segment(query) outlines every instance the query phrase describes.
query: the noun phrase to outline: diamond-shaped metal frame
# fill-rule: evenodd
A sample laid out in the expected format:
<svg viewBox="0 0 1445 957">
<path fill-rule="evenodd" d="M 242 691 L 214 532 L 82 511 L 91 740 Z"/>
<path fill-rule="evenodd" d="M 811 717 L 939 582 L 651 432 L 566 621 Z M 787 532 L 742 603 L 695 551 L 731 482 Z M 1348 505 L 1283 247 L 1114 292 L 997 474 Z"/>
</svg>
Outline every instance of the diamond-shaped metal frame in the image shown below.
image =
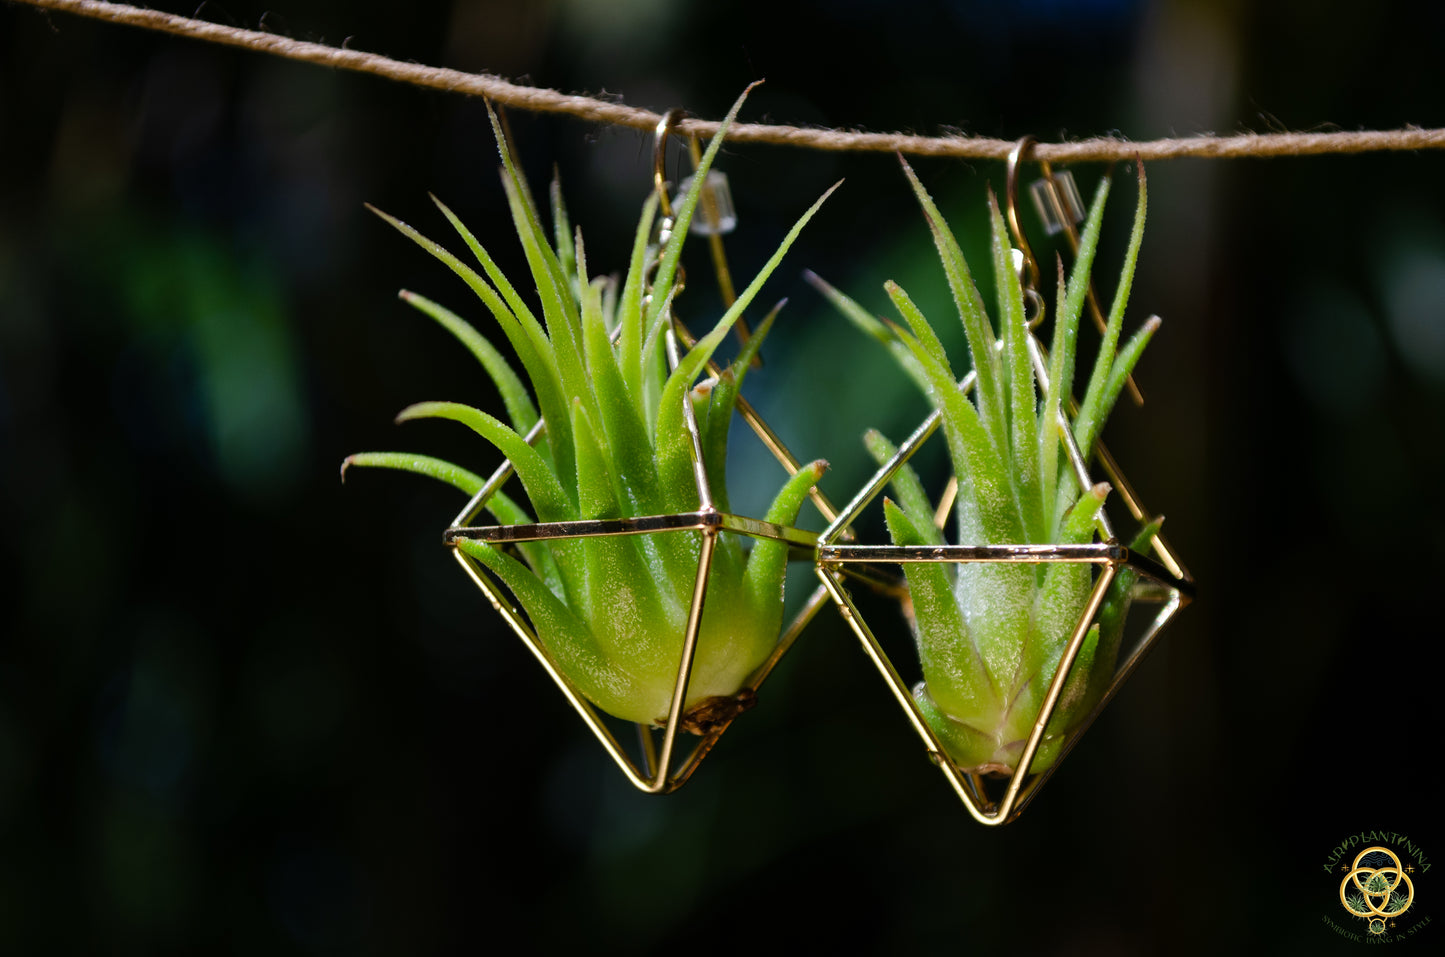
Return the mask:
<svg viewBox="0 0 1445 957">
<path fill-rule="evenodd" d="M 813 561 L 818 539 L 817 533 L 720 511 L 715 507 L 702 452 L 702 444 L 689 393 L 684 395 L 684 416 L 699 503 L 696 511 L 656 516 L 502 526 L 475 526 L 471 524 L 512 473 L 511 462 L 504 461 L 445 531 L 443 538 L 458 563 L 527 647 L 630 782 L 642 792 L 667 794 L 685 783 L 735 717 L 751 704 L 757 690 L 809 621 L 828 601 L 828 592 L 819 586 L 782 632 L 772 652 L 737 693 L 737 708 L 706 724 L 699 741 L 685 759 L 677 762 L 677 739 L 686 717 L 683 709 L 702 622 L 713 553 L 720 533 L 783 541 Z M 629 756 L 602 715 L 555 664 L 524 612 L 509 599 L 507 589 L 480 564 L 456 546 L 462 538 L 497 544 L 604 536 L 689 533 L 698 532 L 701 542 L 698 565 L 667 722 L 660 730 L 646 724 L 637 723 L 642 759 L 640 763 Z M 736 410 L 789 474 L 796 474 L 802 466 L 752 406 L 739 395 Z M 675 367 L 679 358 L 679 338 L 691 345 L 693 339 L 675 319 L 666 336 L 669 361 Z M 837 512 L 815 487 L 809 495 L 826 520 L 832 521 Z M 541 419 L 525 438 L 535 444 L 546 427 Z M 708 363 L 712 375 L 720 374 L 716 365 Z"/>
<path fill-rule="evenodd" d="M 1000 825 L 1015 821 L 1153 646 L 1161 630 L 1194 596 L 1194 581 L 1162 535 L 1156 535 L 1151 546 L 1155 559 L 1118 544 L 1107 515 L 1101 512 L 1098 530 L 1103 541 L 1076 546 L 1025 544 L 933 546 L 859 545 L 839 543 L 852 524 L 939 426 L 942 417 L 936 409 L 908 438 L 820 536 L 816 573 L 925 745 L 930 759 L 939 767 L 974 819 L 985 825 Z M 1056 669 L 1029 738 L 1001 797 L 991 797 L 982 774 L 958 767 L 923 716 L 910 691 L 850 595 L 843 578 L 859 564 L 903 564 L 918 562 L 969 563 L 1088 563 L 1099 567 L 1093 588 Z M 1116 666 L 1114 677 L 1096 705 L 1065 741 L 1059 755 L 1047 770 L 1031 774 L 1029 770 L 1090 627 L 1115 575 L 1126 566 L 1140 573 L 1133 594 L 1134 601 L 1157 602 L 1162 606 L 1128 657 Z M 1102 442 L 1094 448 L 1100 466 L 1134 519 L 1144 524 L 1149 514 Z M 1061 409 L 1057 427 L 1081 489 L 1094 485 L 1083 454 L 1073 439 L 1070 415 L 1076 411 L 1071 400 L 1068 409 Z M 1044 349 L 1030 331 L 1028 343 L 1034 371 L 1043 389 L 1048 389 L 1048 370 Z M 972 388 L 976 376 L 972 372 L 957 384 L 964 393 Z M 947 516 L 950 492 L 938 509 L 938 522 Z M 904 603 L 905 616 L 911 615 L 910 603 Z"/>
</svg>

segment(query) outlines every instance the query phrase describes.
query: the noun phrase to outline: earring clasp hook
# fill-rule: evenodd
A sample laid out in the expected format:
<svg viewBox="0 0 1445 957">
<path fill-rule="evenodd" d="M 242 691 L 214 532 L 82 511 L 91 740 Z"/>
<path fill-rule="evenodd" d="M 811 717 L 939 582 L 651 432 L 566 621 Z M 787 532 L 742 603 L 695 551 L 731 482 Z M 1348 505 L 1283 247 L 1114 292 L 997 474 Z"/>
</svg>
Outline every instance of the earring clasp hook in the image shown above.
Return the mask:
<svg viewBox="0 0 1445 957">
<path fill-rule="evenodd" d="M 1041 324 L 1046 314 L 1045 302 L 1038 290 L 1040 271 L 1035 257 L 1022 229 L 1018 211 L 1018 167 L 1036 140 L 1033 136 L 1027 135 L 1020 138 L 1008 155 L 1006 164 L 1005 215 L 1013 240 L 1022 259 L 1018 269 L 1025 303 L 1026 318 L 1031 329 Z"/>
<path fill-rule="evenodd" d="M 654 187 L 659 197 L 660 210 L 664 219 L 670 223 L 674 218 L 674 212 L 667 189 L 666 164 L 666 142 L 673 129 L 686 115 L 684 110 L 676 108 L 667 112 L 659 122 L 655 130 L 654 153 Z"/>
<path fill-rule="evenodd" d="M 1024 262 L 1021 275 L 1026 303 L 1037 298 L 1040 311 L 1029 321 L 1032 328 L 1043 318 L 1042 298 L 1036 290 L 1040 275 L 1039 268 L 1022 229 L 1018 211 L 1017 170 L 1037 141 L 1032 135 L 1025 135 L 1019 139 L 1008 156 L 1006 167 L 1006 217 L 1014 241 L 1023 255 Z M 1037 160 L 1044 179 L 1034 185 L 1034 198 L 1047 223 L 1052 216 L 1064 234 L 1072 254 L 1077 256 L 1080 239 L 1061 181 L 1070 177 L 1067 171 L 1056 177 L 1048 160 Z M 1086 303 L 1096 328 L 1103 333 L 1107 325 L 1090 280 L 1086 290 Z M 1126 390 L 1136 405 L 1143 405 L 1143 396 L 1132 374 L 1126 379 Z M 1050 209 L 1047 214 L 1043 208 L 1040 187 L 1044 187 Z"/>
</svg>

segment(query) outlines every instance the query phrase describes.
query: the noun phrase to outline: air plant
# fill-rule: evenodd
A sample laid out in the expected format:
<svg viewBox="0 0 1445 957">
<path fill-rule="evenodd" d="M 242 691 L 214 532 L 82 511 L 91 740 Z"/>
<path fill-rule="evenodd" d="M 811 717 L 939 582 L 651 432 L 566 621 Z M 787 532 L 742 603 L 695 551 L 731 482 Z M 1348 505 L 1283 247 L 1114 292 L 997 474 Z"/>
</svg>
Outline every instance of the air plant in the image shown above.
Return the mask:
<svg viewBox="0 0 1445 957">
<path fill-rule="evenodd" d="M 1366 917 L 1370 916 L 1370 912 L 1369 907 L 1363 895 L 1356 891 L 1352 891 L 1345 899 L 1345 905 L 1354 915 Z"/>
<path fill-rule="evenodd" d="M 728 431 L 745 373 L 777 313 L 769 314 L 728 369 L 697 385 L 712 355 L 829 193 L 822 196 L 794 225 L 768 262 L 714 325 L 669 370 L 666 343 L 673 320 L 673 298 L 681 288 L 678 263 L 706 174 L 747 92 L 743 93 L 710 143 L 662 247 L 651 245 L 658 205 L 655 194 L 643 204 L 624 279 L 590 278 L 581 230 L 573 235 L 557 183 L 551 192 L 554 233 L 549 243 L 530 192 L 494 114 L 491 119 L 502 159 L 502 182 L 536 290 L 541 320 L 462 222 L 437 200 L 440 209 L 480 265 L 481 273 L 411 227 L 379 210 L 377 214 L 450 268 L 468 285 L 500 326 L 531 384 L 530 394 L 503 355 L 469 323 L 434 302 L 403 290 L 401 298 L 441 324 L 474 354 L 499 392 L 511 424 L 467 405 L 429 401 L 402 410 L 397 422 L 439 417 L 464 423 L 507 458 L 526 493 L 530 511 L 498 491 L 486 504 L 493 518 L 509 525 L 620 518 L 693 512 L 700 506 L 683 403 L 691 402 L 702 439 L 703 460 L 717 509 L 728 511 L 725 467 Z M 609 537 L 561 538 L 521 543 L 515 555 L 495 545 L 463 538 L 456 545 L 505 584 L 525 612 L 550 658 L 583 696 L 614 717 L 659 725 L 668 718 L 699 558 L 699 537 L 690 531 Z M 739 535 L 722 534 L 717 542 L 685 709 L 690 713 L 738 692 L 779 641 L 787 544 L 760 538 L 746 551 Z M 399 469 L 430 476 L 475 496 L 483 480 L 458 465 L 425 456 L 389 452 L 353 454 L 342 465 Z M 789 526 L 827 463 L 806 465 L 782 485 L 764 519 Z M 541 417 L 546 424 L 534 446 L 523 437 Z"/>
<path fill-rule="evenodd" d="M 933 327 L 904 290 L 892 281 L 884 287 L 908 329 L 876 319 L 850 298 L 815 278 L 814 282 L 853 322 L 884 343 L 939 409 L 958 487 L 954 508 L 959 545 L 1084 544 L 1094 540 L 1109 487 L 1105 482 L 1082 488 L 1063 443 L 1064 422 L 1087 459 L 1125 382 L 1159 323 L 1153 318 L 1119 349 L 1123 316 L 1142 236 L 1147 193 L 1141 168 L 1137 211 L 1118 287 L 1082 402 L 1070 418 L 1077 335 L 1109 186 L 1106 179 L 1097 190 L 1072 273 L 1065 282 L 1062 265 L 1046 381 L 1034 373 L 1023 293 L 998 204 L 991 199 L 992 267 L 998 293 L 998 336 L 977 292 L 958 243 L 924 187 L 905 162 L 904 170 L 922 207 L 962 322 L 976 374 L 971 395 L 963 393 Z M 1059 562 L 1029 564 L 913 562 L 904 565 L 911 603 L 908 610 L 924 678 L 913 690 L 919 710 L 959 767 L 981 773 L 1014 773 L 1071 634 L 1082 616 L 1092 587 L 1091 565 Z M 1091 712 L 1111 682 L 1136 573 L 1126 567 L 1119 570 L 1089 630 L 1030 769 L 1035 773 L 1051 767 L 1071 733 Z M 885 517 L 892 542 L 900 546 L 942 546 L 946 539 L 917 474 L 905 464 L 891 480 L 897 500 L 884 499 Z M 897 451 L 882 435 L 870 431 L 865 443 L 881 465 Z M 1130 547 L 1145 548 L 1159 529 L 1158 520 L 1145 526 Z"/>
</svg>

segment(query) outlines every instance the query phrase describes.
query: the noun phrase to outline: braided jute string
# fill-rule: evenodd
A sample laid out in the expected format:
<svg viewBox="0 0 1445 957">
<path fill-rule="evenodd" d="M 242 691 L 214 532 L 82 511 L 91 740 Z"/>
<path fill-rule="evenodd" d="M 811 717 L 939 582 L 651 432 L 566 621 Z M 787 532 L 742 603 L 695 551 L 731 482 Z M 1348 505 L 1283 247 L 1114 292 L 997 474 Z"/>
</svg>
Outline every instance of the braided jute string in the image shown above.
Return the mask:
<svg viewBox="0 0 1445 957">
<path fill-rule="evenodd" d="M 336 68 L 355 71 L 433 89 L 485 97 L 497 103 L 526 111 L 568 114 L 585 120 L 652 131 L 662 115 L 614 102 L 514 84 L 498 77 L 398 61 L 372 53 L 335 47 L 98 0 L 10 0 L 19 3 L 184 36 Z M 1182 157 L 1225 158 L 1295 156 L 1445 148 L 1445 129 L 1408 128 L 1386 131 L 1244 134 L 1229 136 L 1207 135 L 1139 142 L 1106 136 L 1064 143 L 1036 143 L 1030 152 L 1033 159 L 1060 163 L 1140 159 L 1151 161 Z M 729 132 L 730 141 L 765 143 L 828 151 L 883 152 L 979 159 L 1006 159 L 1015 142 L 997 139 L 954 135 L 926 136 L 758 124 L 735 124 Z M 720 125 L 715 121 L 684 119 L 676 128 L 681 133 L 710 137 Z"/>
</svg>

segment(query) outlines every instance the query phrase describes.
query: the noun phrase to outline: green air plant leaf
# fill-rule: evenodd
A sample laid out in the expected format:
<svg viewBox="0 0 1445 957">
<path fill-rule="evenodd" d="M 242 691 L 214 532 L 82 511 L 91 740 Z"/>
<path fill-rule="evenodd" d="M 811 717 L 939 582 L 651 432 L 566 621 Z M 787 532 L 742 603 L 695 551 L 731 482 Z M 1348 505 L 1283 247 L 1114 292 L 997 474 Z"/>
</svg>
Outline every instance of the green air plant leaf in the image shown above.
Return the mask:
<svg viewBox="0 0 1445 957">
<path fill-rule="evenodd" d="M 693 190 L 679 201 L 677 222 L 665 247 L 648 246 L 658 208 L 655 195 L 644 203 L 622 283 L 587 277 L 587 245 L 568 219 L 558 184 L 550 190 L 553 231 L 547 233 L 495 116 L 492 120 L 502 159 L 502 182 L 536 295 L 530 306 L 471 231 L 439 201 L 435 202 L 476 262 L 472 266 L 410 226 L 377 210 L 377 214 L 451 269 L 479 298 L 520 362 L 521 377 L 483 334 L 453 312 L 411 292 L 401 297 L 456 337 L 476 358 L 501 397 L 508 423 L 464 404 L 426 401 L 403 410 L 397 421 L 440 417 L 464 424 L 511 462 L 537 521 L 599 520 L 690 512 L 700 507 L 682 404 L 693 402 L 715 502 L 726 510 L 725 463 L 727 435 L 745 370 L 772 323 L 771 314 L 711 390 L 694 389 L 711 356 L 828 194 L 804 213 L 760 273 L 705 335 L 669 371 L 664 334 L 677 285 L 678 261 L 698 192 L 727 129 L 744 100 L 738 99 L 701 161 Z M 562 539 L 525 543 L 514 552 L 464 538 L 457 547 L 500 579 L 525 611 L 547 653 L 584 696 L 609 714 L 641 723 L 661 723 L 668 717 L 701 550 L 698 532 L 681 531 L 639 535 Z M 712 698 L 735 695 L 772 652 L 779 636 L 787 545 L 766 538 L 745 549 L 743 537 L 725 532 L 718 537 L 686 706 L 690 710 Z M 444 481 L 471 496 L 483 485 L 476 474 L 446 461 L 402 453 L 364 453 L 349 457 L 344 465 L 405 470 Z M 785 482 L 764 520 L 791 525 L 826 465 L 816 461 Z M 523 508 L 498 493 L 488 508 L 503 525 L 532 522 Z M 523 437 L 541 416 L 547 425 L 534 448 Z"/>
<path fill-rule="evenodd" d="M 998 293 L 996 328 L 985 310 L 953 233 L 907 163 L 903 169 L 920 204 L 946 273 L 977 376 L 972 394 L 962 393 L 939 338 L 911 297 L 892 281 L 884 288 L 906 327 L 883 322 L 814 276 L 811 280 L 855 326 L 884 343 L 939 409 L 958 487 L 954 508 L 959 544 L 1082 544 L 1094 541 L 1109 485 L 1082 488 L 1061 439 L 1061 413 L 1069 407 L 1077 351 L 1076 339 L 1108 189 L 1106 180 L 1096 193 L 1073 273 L 1060 284 L 1046 389 L 1039 384 L 1031 361 L 1023 298 L 1003 218 L 991 200 L 992 271 Z M 1012 774 L 1032 731 L 1050 683 L 1094 586 L 1090 564 L 921 563 L 904 564 L 911 597 L 913 630 L 925 679 L 914 691 L 921 712 L 961 768 Z M 1051 767 L 1071 733 L 1099 702 L 1112 677 L 1136 572 L 1120 569 L 1092 623 L 1030 769 L 1036 773 Z M 1147 195 L 1141 168 L 1134 228 L 1105 334 L 1072 432 L 1086 456 L 1156 325 L 1153 319 L 1121 349 L 1118 343 L 1141 237 Z M 945 542 L 917 476 L 905 466 L 891 481 L 899 502 L 884 501 L 887 524 L 894 545 L 940 545 Z M 872 431 L 865 439 L 871 455 L 881 464 L 896 452 L 886 439 Z M 1145 549 L 1159 530 L 1157 520 L 1140 532 L 1131 547 Z"/>
<path fill-rule="evenodd" d="M 1404 890 L 1399 888 L 1391 892 L 1382 908 L 1387 916 L 1397 916 L 1405 911 L 1411 905 L 1411 899 Z"/>
</svg>

